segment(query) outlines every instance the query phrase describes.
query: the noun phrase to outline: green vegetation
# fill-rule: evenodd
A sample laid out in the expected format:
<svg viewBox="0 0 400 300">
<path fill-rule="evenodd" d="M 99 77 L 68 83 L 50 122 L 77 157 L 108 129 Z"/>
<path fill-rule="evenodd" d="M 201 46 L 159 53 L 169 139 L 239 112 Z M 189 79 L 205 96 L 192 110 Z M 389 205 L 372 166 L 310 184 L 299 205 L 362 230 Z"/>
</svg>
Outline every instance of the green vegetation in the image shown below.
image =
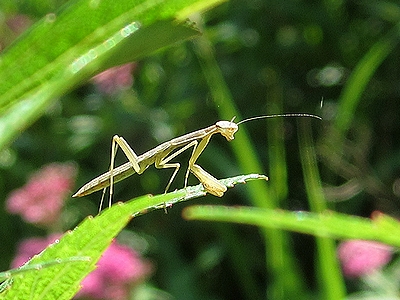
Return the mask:
<svg viewBox="0 0 400 300">
<path fill-rule="evenodd" d="M 32 268 L 5 274 L 4 297 L 16 298 L 69 299 L 75 294 L 81 281 L 89 272 L 115 236 L 154 262 L 153 274 L 133 289 L 182 299 L 237 299 L 344 299 L 362 299 L 358 291 L 379 298 L 398 293 L 398 280 L 390 276 L 400 269 L 395 259 L 381 271 L 386 284 L 373 284 L 364 277 L 345 281 L 337 256 L 337 246 L 342 239 L 371 240 L 399 247 L 399 223 L 395 220 L 399 211 L 400 182 L 398 172 L 400 162 L 398 42 L 400 38 L 400 6 L 395 2 L 323 1 L 312 3 L 308 1 L 128 0 L 113 0 L 31 1 L 0 4 L 0 43 L 3 50 L 0 54 L 0 194 L 5 203 L 0 213 L 2 270 L 9 269 L 19 242 L 27 238 L 75 229 L 31 261 Z M 172 172 L 151 167 L 140 175 L 136 174 L 115 185 L 114 202 L 125 201 L 96 216 L 102 192 L 75 199 L 68 197 L 82 185 L 109 169 L 111 140 L 114 133 L 124 137 L 137 154 L 141 154 L 167 140 L 236 116 L 235 121 L 254 116 L 276 113 L 309 113 L 321 116 L 323 121 L 307 118 L 278 118 L 257 120 L 240 125 L 234 140 L 228 143 L 222 136 L 214 136 L 197 162 L 217 178 L 228 178 L 228 183 L 240 183 L 254 178 L 251 174 L 265 174 L 270 180 L 253 180 L 228 190 L 222 198 L 204 195 L 196 178 L 190 175 L 188 190 L 181 190 L 190 150 L 175 159 L 183 165 L 168 194 L 162 195 Z M 68 162 L 75 181 L 56 221 L 52 223 L 29 222 L 9 213 L 8 202 L 12 191 L 24 186 L 34 172 L 53 162 Z M 131 64 L 113 74 L 94 76 L 109 68 L 127 63 Z M 127 161 L 120 150 L 117 156 L 117 165 Z"/>
</svg>

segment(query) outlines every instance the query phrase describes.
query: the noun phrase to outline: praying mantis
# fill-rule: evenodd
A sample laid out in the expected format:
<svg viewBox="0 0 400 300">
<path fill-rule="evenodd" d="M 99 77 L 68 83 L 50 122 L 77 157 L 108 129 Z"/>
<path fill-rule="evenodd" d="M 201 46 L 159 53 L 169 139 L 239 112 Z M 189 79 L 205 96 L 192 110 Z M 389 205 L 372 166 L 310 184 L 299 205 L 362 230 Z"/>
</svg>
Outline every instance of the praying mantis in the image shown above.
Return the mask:
<svg viewBox="0 0 400 300">
<path fill-rule="evenodd" d="M 184 186 L 186 188 L 189 175 L 190 172 L 198 179 L 208 193 L 219 197 L 223 196 L 227 189 L 227 187 L 197 164 L 197 160 L 208 144 L 212 136 L 218 133 L 225 137 L 227 141 L 232 141 L 238 129 L 240 124 L 253 120 L 266 118 L 285 117 L 308 117 L 322 119 L 318 115 L 299 113 L 288 113 L 286 114 L 279 114 L 265 115 L 248 118 L 237 123 L 233 122 L 234 118 L 230 121 L 219 121 L 208 127 L 171 139 L 138 156 L 125 140 L 125 139 L 115 134 L 112 140 L 111 157 L 109 171 L 93 179 L 80 188 L 72 197 L 81 197 L 103 189 L 100 205 L 101 210 L 105 193 L 107 187 L 110 186 L 109 197 L 109 207 L 112 203 L 113 187 L 114 183 L 118 182 L 136 173 L 140 175 L 152 164 L 158 169 L 171 168 L 175 169 L 165 189 L 166 193 L 178 172 L 180 168 L 180 163 L 174 163 L 170 161 L 188 149 L 193 147 L 185 175 Z M 119 146 L 128 158 L 128 162 L 115 168 L 114 165 L 115 156 Z"/>
</svg>

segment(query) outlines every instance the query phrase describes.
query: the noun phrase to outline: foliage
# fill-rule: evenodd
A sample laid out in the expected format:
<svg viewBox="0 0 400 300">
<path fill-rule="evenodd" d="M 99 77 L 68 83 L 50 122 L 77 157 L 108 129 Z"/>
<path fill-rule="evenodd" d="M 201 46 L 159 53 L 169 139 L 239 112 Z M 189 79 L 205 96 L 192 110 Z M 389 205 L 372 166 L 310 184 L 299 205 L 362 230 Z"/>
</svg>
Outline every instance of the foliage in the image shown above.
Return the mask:
<svg viewBox="0 0 400 300">
<path fill-rule="evenodd" d="M 203 188 L 199 185 L 190 189 L 177 191 L 166 195 L 153 196 L 145 196 L 133 199 L 126 203 L 120 203 L 106 210 L 95 218 L 91 216 L 87 218 L 72 231 L 68 232 L 39 255 L 30 260 L 25 269 L 30 265 L 36 266 L 49 264 L 55 257 L 61 262 L 71 262 L 80 261 L 75 258 L 86 257 L 86 263 L 81 259 L 82 263 L 78 265 L 74 264 L 59 264 L 35 273 L 22 273 L 12 277 L 13 282 L 4 295 L 9 299 L 22 299 L 29 295 L 34 295 L 30 299 L 71 299 L 79 289 L 80 281 L 92 271 L 101 255 L 110 244 L 112 240 L 127 224 L 133 216 L 137 216 L 152 208 L 161 208 L 166 205 L 170 206 L 175 203 L 200 196 L 204 194 Z M 244 176 L 239 178 L 225 180 L 224 184 L 231 185 L 238 182 L 243 182 L 256 176 Z"/>
<path fill-rule="evenodd" d="M 228 146 L 225 139 L 214 136 L 198 163 L 218 178 L 251 173 L 267 174 L 269 182 L 258 180 L 229 191 L 221 199 L 210 196 L 192 203 L 219 205 L 188 208 L 185 217 L 256 225 L 258 229 L 215 222 L 187 222 L 181 219 L 181 211 L 187 204 L 174 204 L 165 215 L 156 211 L 135 219 L 127 225 L 131 211 L 118 219 L 119 210 L 143 204 L 138 211 L 145 212 L 151 205 L 145 202 L 158 196 L 115 206 L 93 219 L 86 219 L 77 229 L 84 236 L 90 223 L 98 222 L 109 229 L 107 238 L 84 249 L 94 252 L 65 253 L 61 258 L 91 256 L 93 260 L 53 265 L 33 273 L 50 281 L 55 270 L 66 270 L 82 279 L 115 235 L 125 227 L 119 238 L 137 248 L 144 247 L 144 253 L 157 262 L 157 269 L 146 290 L 160 289 L 176 298 L 190 298 L 299 299 L 342 299 L 353 292 L 365 289 L 357 280 L 345 281 L 336 258 L 336 239 L 368 239 L 398 246 L 399 153 L 398 100 L 398 52 L 400 8 L 396 2 L 321 1 L 232 1 L 216 6 L 221 1 L 191 0 L 169 1 L 67 1 L 59 12 L 60 2 L 54 1 L 31 1 L 0 4 L 5 23 L 1 24 L 0 41 L 7 48 L 1 53 L 0 67 L 0 178 L 2 199 L 26 182 L 29 174 L 46 164 L 57 161 L 74 161 L 79 165 L 78 186 L 104 172 L 109 166 L 110 139 L 115 134 L 123 136 L 137 153 L 143 153 L 161 142 L 215 123 L 217 119 L 238 120 L 257 115 L 286 112 L 306 112 L 321 115 L 324 121 L 299 119 L 297 123 L 291 118 L 254 121 L 240 125 L 234 140 Z M 149 169 L 117 184 L 114 199 L 119 200 L 150 193 L 162 193 L 169 179 L 170 170 Z M 2 210 L 0 218 L 2 233 L 2 269 L 8 269 L 17 241 L 33 235 L 42 235 L 50 230 L 26 224 Z M 64 232 L 72 228 L 88 215 L 97 213 L 98 193 L 84 199 L 68 200 L 59 224 Z M 90 78 L 110 67 L 132 61 L 133 86 L 105 92 L 100 81 Z M 17 34 L 12 29 L 12 17 L 23 14 L 34 24 L 12 43 Z M 56 246 L 76 245 L 86 240 L 75 231 L 65 236 L 69 240 Z M 48 247 L 40 263 L 51 263 L 56 258 Z M 78 278 L 74 284 L 64 289 L 68 299 L 78 288 Z M 181 188 L 184 174 L 178 174 L 171 189 Z M 375 287 L 375 297 L 385 297 L 384 290 Z M 180 162 L 186 167 L 189 154 L 183 154 Z M 22 273 L 14 279 L 14 284 L 29 273 Z M 314 235 L 313 240 L 294 231 Z M 119 155 L 118 164 L 127 160 Z M 215 7 L 203 14 L 196 12 Z M 198 183 L 191 177 L 190 184 Z"/>
</svg>

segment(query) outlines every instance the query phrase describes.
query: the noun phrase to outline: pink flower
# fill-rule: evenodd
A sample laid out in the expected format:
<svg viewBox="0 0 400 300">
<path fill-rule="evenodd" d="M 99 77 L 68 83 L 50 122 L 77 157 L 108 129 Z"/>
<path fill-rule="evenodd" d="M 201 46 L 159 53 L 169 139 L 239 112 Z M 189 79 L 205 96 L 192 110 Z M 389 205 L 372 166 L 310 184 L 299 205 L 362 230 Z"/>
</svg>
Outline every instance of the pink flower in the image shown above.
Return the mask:
<svg viewBox="0 0 400 300">
<path fill-rule="evenodd" d="M 11 268 L 16 268 L 21 266 L 25 263 L 35 255 L 40 253 L 43 250 L 50 244 L 54 242 L 55 240 L 61 236 L 61 234 L 53 234 L 46 238 L 30 238 L 25 240 L 20 243 L 17 250 L 17 254 L 11 264 Z"/>
<path fill-rule="evenodd" d="M 132 285 L 150 274 L 152 267 L 150 263 L 140 258 L 139 255 L 130 248 L 126 246 L 113 242 L 103 255 L 99 261 L 96 269 L 85 278 L 82 282 L 82 289 L 78 292 L 77 297 L 80 297 L 92 299 L 113 299 L 120 300 L 129 299 L 130 289 Z"/>
<path fill-rule="evenodd" d="M 106 94 L 111 95 L 116 93 L 121 90 L 123 90 L 132 87 L 133 81 L 132 72 L 135 66 L 132 62 L 127 64 L 111 68 L 93 77 L 92 79 L 98 87 L 100 91 Z"/>
<path fill-rule="evenodd" d="M 27 15 L 26 15 L 21 14 L 10 17 L 9 19 L 7 19 L 6 23 L 11 30 L 18 35 L 19 35 L 25 31 L 33 22 Z"/>
<path fill-rule="evenodd" d="M 13 214 L 20 214 L 22 218 L 31 223 L 48 226 L 53 224 L 59 219 L 60 213 L 64 203 L 64 200 L 72 187 L 76 172 L 76 167 L 72 164 L 67 163 L 63 164 L 59 163 L 52 163 L 43 168 L 31 176 L 27 184 L 21 188 L 13 191 L 8 197 L 6 203 L 6 207 L 9 212 Z"/>
<path fill-rule="evenodd" d="M 391 260 L 392 254 L 392 247 L 378 242 L 359 240 L 351 240 L 343 242 L 339 245 L 338 252 L 339 259 L 341 262 L 344 274 L 348 277 L 359 277 L 365 275 L 383 267 Z"/>
</svg>

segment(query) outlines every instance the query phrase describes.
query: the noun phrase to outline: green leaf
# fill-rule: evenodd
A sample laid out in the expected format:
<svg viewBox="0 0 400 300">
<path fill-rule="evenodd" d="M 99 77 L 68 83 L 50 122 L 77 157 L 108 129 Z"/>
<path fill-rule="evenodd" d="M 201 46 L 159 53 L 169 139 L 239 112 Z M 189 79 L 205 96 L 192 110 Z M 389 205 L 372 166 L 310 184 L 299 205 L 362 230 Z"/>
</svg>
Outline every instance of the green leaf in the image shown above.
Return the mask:
<svg viewBox="0 0 400 300">
<path fill-rule="evenodd" d="M 133 60 L 150 54 L 156 50 L 198 35 L 199 31 L 192 26 L 183 25 L 181 21 L 195 11 L 210 8 L 222 0 L 166 0 L 162 1 L 152 0 L 122 0 L 118 1 L 106 0 L 98 1 L 80 0 L 78 1 L 69 1 L 59 12 L 48 15 L 38 22 L 22 35 L 10 48 L 5 50 L 0 57 L 0 149 L 12 140 L 21 131 L 39 117 L 53 100 L 85 81 L 106 68 Z"/>
<path fill-rule="evenodd" d="M 91 260 L 87 257 L 71 257 L 64 260 L 58 259 L 46 262 L 40 264 L 36 264 L 24 265 L 18 268 L 13 269 L 2 272 L 0 272 L 0 280 L 3 280 L 8 279 L 17 274 L 31 271 L 32 270 L 37 270 L 52 266 L 58 264 L 74 262 L 86 261 Z"/>
<path fill-rule="evenodd" d="M 391 31 L 374 44 L 359 62 L 349 78 L 341 94 L 337 111 L 337 117 L 334 125 L 340 136 L 338 137 L 342 140 L 350 126 L 352 120 L 357 106 L 361 100 L 361 97 L 372 77 L 375 73 L 377 69 L 398 44 L 400 40 L 400 23 L 397 23 Z"/>
<path fill-rule="evenodd" d="M 359 217 L 342 214 L 331 211 L 326 211 L 322 213 L 313 213 L 301 211 L 292 212 L 280 210 L 240 207 L 210 206 L 193 206 L 185 209 L 184 214 L 185 218 L 192 220 L 200 220 L 230 222 L 237 223 L 260 226 L 261 227 L 283 229 L 323 237 L 342 239 L 353 239 L 372 240 L 399 247 L 400 245 L 400 222 L 386 215 L 382 214 L 373 220 Z"/>
<path fill-rule="evenodd" d="M 314 212 L 324 212 L 327 208 L 327 203 L 324 197 L 322 186 L 317 163 L 317 158 L 311 132 L 311 126 L 309 120 L 304 120 L 300 124 L 299 134 L 300 154 L 306 191 L 308 196 L 310 208 Z M 345 283 L 342 275 L 339 262 L 336 253 L 336 244 L 334 240 L 324 237 L 316 237 L 316 267 L 320 276 L 319 284 L 320 284 L 324 299 L 343 299 L 346 295 Z"/>
<path fill-rule="evenodd" d="M 77 262 L 90 261 L 90 257 L 72 257 L 64 259 L 57 259 L 50 261 L 38 264 L 27 264 L 20 267 L 2 272 L 0 272 L 0 281 L 5 280 L 0 286 L 0 293 L 1 293 L 11 286 L 12 282 L 13 282 L 12 277 L 18 274 L 28 272 L 32 272 L 39 271 L 45 268 L 53 266 L 58 264 L 67 263 Z M 35 276 L 34 274 L 30 276 Z"/>
<path fill-rule="evenodd" d="M 80 282 L 94 269 L 96 263 L 115 237 L 134 216 L 141 215 L 155 209 L 166 209 L 179 202 L 186 201 L 206 194 L 201 184 L 166 194 L 154 196 L 149 195 L 136 198 L 124 203 L 120 202 L 105 210 L 99 215 L 95 217 L 89 217 L 73 230 L 68 232 L 62 237 L 28 262 L 25 266 L 39 265 L 56 259 L 61 260 L 67 260 L 72 257 L 89 257 L 91 261 L 85 261 L 73 264 L 60 264 L 38 271 L 18 274 L 12 277 L 14 283 L 1 295 L 8 299 L 71 299 L 79 289 Z M 249 174 L 221 180 L 227 187 L 232 187 L 236 184 L 258 179 L 266 180 L 265 175 Z"/>
</svg>

